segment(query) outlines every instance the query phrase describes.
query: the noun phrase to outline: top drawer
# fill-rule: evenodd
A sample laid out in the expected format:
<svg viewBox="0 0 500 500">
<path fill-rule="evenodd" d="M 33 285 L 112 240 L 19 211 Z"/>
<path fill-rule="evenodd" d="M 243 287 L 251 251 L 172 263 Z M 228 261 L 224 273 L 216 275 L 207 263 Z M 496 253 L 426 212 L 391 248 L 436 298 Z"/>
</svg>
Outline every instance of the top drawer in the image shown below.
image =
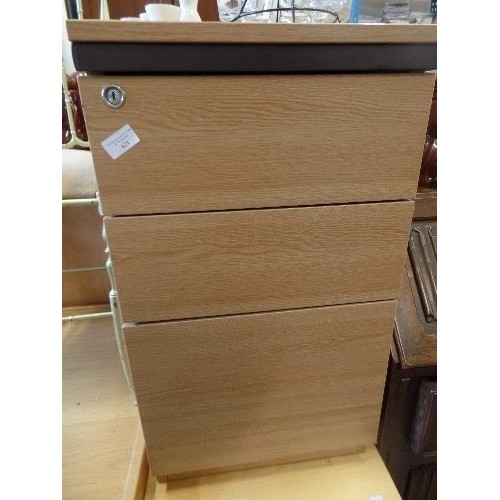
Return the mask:
<svg viewBox="0 0 500 500">
<path fill-rule="evenodd" d="M 186 76 L 89 76 L 79 80 L 103 210 L 106 215 L 169 213 L 264 207 L 273 207 L 407 199 L 415 196 L 434 80 L 434 74 L 410 74 Z M 139 143 L 114 160 L 100 144 L 127 123 L 141 139 Z M 101 97 L 102 88 L 112 84 L 120 86 L 126 94 L 124 104 L 119 108 L 110 108 Z"/>
</svg>

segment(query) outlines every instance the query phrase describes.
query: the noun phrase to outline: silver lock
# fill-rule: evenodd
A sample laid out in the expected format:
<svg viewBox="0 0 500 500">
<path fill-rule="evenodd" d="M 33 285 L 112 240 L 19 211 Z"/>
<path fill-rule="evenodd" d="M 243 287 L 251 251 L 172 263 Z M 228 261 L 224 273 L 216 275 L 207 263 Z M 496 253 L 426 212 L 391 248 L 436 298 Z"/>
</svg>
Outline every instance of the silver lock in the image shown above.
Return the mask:
<svg viewBox="0 0 500 500">
<path fill-rule="evenodd" d="M 125 94 L 123 90 L 117 85 L 113 84 L 102 88 L 101 94 L 102 98 L 107 105 L 113 108 L 118 108 L 122 106 L 124 102 L 125 98 Z"/>
</svg>

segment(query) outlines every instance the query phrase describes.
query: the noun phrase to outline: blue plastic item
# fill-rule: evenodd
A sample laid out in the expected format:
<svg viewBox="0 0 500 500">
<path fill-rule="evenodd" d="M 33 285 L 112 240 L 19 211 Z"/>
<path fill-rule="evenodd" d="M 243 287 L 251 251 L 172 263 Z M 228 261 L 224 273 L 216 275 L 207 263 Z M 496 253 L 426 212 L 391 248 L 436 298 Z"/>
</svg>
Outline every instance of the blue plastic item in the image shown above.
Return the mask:
<svg viewBox="0 0 500 500">
<path fill-rule="evenodd" d="M 360 0 L 352 0 L 352 4 L 350 17 L 349 22 L 352 23 L 358 23 L 359 11 L 359 4 Z"/>
</svg>

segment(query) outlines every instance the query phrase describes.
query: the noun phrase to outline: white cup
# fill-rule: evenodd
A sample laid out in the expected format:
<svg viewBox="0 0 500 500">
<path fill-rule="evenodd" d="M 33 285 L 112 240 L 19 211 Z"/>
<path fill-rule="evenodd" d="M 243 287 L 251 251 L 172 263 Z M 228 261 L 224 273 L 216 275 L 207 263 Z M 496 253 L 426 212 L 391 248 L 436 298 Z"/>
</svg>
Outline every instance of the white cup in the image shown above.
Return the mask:
<svg viewBox="0 0 500 500">
<path fill-rule="evenodd" d="M 147 13 L 140 13 L 139 16 L 140 20 L 143 21 L 148 21 L 148 18 Z"/>
<path fill-rule="evenodd" d="M 145 8 L 148 20 L 149 21 L 157 21 L 178 22 L 180 18 L 180 8 L 176 6 L 167 4 L 160 4 L 157 3 L 153 4 L 147 4 Z"/>
<path fill-rule="evenodd" d="M 119 20 L 124 21 L 139 21 L 139 17 L 123 17 Z"/>
</svg>

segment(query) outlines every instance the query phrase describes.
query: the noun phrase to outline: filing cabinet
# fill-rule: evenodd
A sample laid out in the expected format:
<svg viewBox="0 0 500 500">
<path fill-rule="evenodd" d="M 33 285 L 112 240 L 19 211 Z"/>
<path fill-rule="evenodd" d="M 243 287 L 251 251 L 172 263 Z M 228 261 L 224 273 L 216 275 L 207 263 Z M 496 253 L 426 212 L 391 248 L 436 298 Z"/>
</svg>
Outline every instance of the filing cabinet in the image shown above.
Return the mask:
<svg viewBox="0 0 500 500">
<path fill-rule="evenodd" d="M 329 456 L 353 451 L 376 441 L 390 342 L 434 82 L 432 57 L 436 31 L 425 27 L 384 27 L 342 26 L 267 26 L 229 26 L 219 23 L 192 24 L 68 22 L 78 70 L 88 71 L 80 85 L 123 322 L 123 327 L 152 473 L 159 477 L 179 477 Z M 289 71 L 275 57 L 286 49 L 310 52 L 328 65 L 304 72 L 310 61 L 291 61 Z M 103 89 L 116 85 L 124 95 L 119 107 L 110 107 L 103 97 Z M 403 54 L 421 46 L 425 55 L 410 67 Z M 368 66 L 366 72 L 348 70 L 358 52 Z M 220 56 L 212 64 L 199 55 L 212 50 Z M 253 53 L 252 62 L 236 57 L 241 49 Z M 362 54 L 369 47 L 377 63 Z M 322 60 L 314 49 L 327 52 Z"/>
</svg>

